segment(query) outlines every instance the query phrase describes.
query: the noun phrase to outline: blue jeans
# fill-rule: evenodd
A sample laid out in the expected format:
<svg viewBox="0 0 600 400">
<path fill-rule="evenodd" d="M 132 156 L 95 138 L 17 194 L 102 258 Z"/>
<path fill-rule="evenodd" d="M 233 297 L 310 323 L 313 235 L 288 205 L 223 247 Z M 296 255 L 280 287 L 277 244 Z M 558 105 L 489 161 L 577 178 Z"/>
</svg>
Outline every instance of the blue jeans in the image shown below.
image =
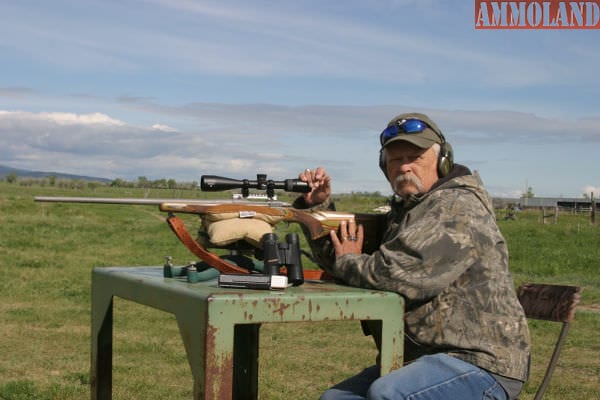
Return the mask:
<svg viewBox="0 0 600 400">
<path fill-rule="evenodd" d="M 346 380 L 329 389 L 321 396 L 321 400 L 403 400 L 449 400 L 453 399 L 468 400 L 474 399 L 481 400 L 507 400 L 507 396 L 504 390 L 490 374 L 476 366 L 445 354 L 437 354 L 421 357 L 413 362 L 380 378 L 376 366 L 367 368 L 357 375 Z"/>
</svg>

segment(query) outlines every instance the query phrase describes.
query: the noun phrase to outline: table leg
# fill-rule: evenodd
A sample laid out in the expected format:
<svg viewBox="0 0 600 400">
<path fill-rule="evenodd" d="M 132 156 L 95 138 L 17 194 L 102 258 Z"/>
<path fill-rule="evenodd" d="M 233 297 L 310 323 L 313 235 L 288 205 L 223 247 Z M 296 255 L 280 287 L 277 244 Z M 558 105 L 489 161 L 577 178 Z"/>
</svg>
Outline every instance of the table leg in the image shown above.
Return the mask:
<svg viewBox="0 0 600 400">
<path fill-rule="evenodd" d="M 403 327 L 403 322 L 402 318 L 389 318 L 381 321 L 381 349 L 380 353 L 381 373 L 382 376 L 402 366 L 404 344 Z"/>
<path fill-rule="evenodd" d="M 234 366 L 233 389 L 233 399 L 238 400 L 256 400 L 258 397 L 258 371 L 259 341 L 259 334 L 260 324 L 237 324 L 234 329 Z"/>
<path fill-rule="evenodd" d="M 206 386 L 206 369 L 207 361 L 205 361 L 205 341 L 206 331 L 204 318 L 196 312 L 193 312 L 183 305 L 175 314 L 179 329 L 193 377 L 193 400 L 214 399 L 207 393 Z"/>
<path fill-rule="evenodd" d="M 194 313 L 176 313 L 177 320 L 192 372 L 194 381 L 194 399 L 198 400 L 207 399 L 215 399 L 256 400 L 258 396 L 258 366 L 259 332 L 260 324 L 236 324 L 233 328 L 210 326 L 206 329 L 203 325 L 202 318 L 190 318 Z"/>
<path fill-rule="evenodd" d="M 92 303 L 91 307 L 92 317 L 91 340 L 92 344 L 91 355 L 91 396 L 92 400 L 110 400 L 112 397 L 112 367 L 113 333 L 113 297 L 111 292 L 100 289 L 100 285 L 92 285 Z"/>
</svg>

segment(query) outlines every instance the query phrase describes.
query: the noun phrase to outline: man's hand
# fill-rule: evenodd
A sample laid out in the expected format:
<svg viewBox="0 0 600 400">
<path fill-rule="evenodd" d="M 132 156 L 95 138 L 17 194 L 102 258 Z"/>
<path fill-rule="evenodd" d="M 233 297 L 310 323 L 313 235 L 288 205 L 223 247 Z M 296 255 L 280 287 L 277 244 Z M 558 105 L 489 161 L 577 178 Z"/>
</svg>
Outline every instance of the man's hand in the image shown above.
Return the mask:
<svg viewBox="0 0 600 400">
<path fill-rule="evenodd" d="M 348 254 L 361 254 L 364 240 L 364 230 L 362 224 L 356 227 L 356 223 L 353 219 L 348 222 L 344 221 L 340 222 L 339 232 L 340 238 L 334 230 L 329 233 L 335 250 L 335 254 L 336 258 Z"/>
<path fill-rule="evenodd" d="M 307 169 L 299 174 L 299 179 L 308 183 L 311 189 L 310 192 L 303 195 L 307 205 L 312 206 L 320 204 L 329 198 L 331 194 L 331 178 L 321 166 L 315 169 Z"/>
</svg>

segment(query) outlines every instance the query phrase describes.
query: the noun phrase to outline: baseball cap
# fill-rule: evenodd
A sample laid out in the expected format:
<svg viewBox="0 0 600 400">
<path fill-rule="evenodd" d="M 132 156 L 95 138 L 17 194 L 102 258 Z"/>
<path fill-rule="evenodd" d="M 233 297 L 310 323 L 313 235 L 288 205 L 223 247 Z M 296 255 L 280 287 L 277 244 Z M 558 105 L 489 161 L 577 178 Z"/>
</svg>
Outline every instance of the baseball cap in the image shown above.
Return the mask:
<svg viewBox="0 0 600 400">
<path fill-rule="evenodd" d="M 435 143 L 441 144 L 445 143 L 445 139 L 438 126 L 426 115 L 420 113 L 412 112 L 398 115 L 389 122 L 386 129 L 380 134 L 380 141 L 382 148 L 393 142 L 400 141 L 405 141 L 413 144 L 421 148 L 429 148 Z"/>
</svg>

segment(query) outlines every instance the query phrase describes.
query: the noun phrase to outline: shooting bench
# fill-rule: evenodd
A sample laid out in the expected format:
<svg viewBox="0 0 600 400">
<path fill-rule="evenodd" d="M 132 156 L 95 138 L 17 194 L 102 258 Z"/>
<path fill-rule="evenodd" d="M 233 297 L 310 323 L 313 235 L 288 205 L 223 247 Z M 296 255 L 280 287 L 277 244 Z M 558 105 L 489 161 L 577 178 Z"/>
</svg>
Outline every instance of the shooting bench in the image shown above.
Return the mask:
<svg viewBox="0 0 600 400">
<path fill-rule="evenodd" d="M 193 399 L 256 399 L 258 394 L 258 372 L 259 330 L 261 323 L 298 322 L 316 322 L 328 320 L 370 320 L 381 321 L 381 373 L 385 374 L 401 366 L 403 354 L 403 299 L 395 293 L 369 290 L 328 283 L 306 282 L 302 285 L 278 291 L 218 288 L 215 280 L 195 283 L 176 278 L 163 278 L 163 267 L 107 267 L 94 269 L 92 275 L 92 321 L 91 396 L 93 400 L 109 400 L 112 396 L 113 296 L 118 297 L 174 314 L 176 318 L 193 376 Z"/>
</svg>

